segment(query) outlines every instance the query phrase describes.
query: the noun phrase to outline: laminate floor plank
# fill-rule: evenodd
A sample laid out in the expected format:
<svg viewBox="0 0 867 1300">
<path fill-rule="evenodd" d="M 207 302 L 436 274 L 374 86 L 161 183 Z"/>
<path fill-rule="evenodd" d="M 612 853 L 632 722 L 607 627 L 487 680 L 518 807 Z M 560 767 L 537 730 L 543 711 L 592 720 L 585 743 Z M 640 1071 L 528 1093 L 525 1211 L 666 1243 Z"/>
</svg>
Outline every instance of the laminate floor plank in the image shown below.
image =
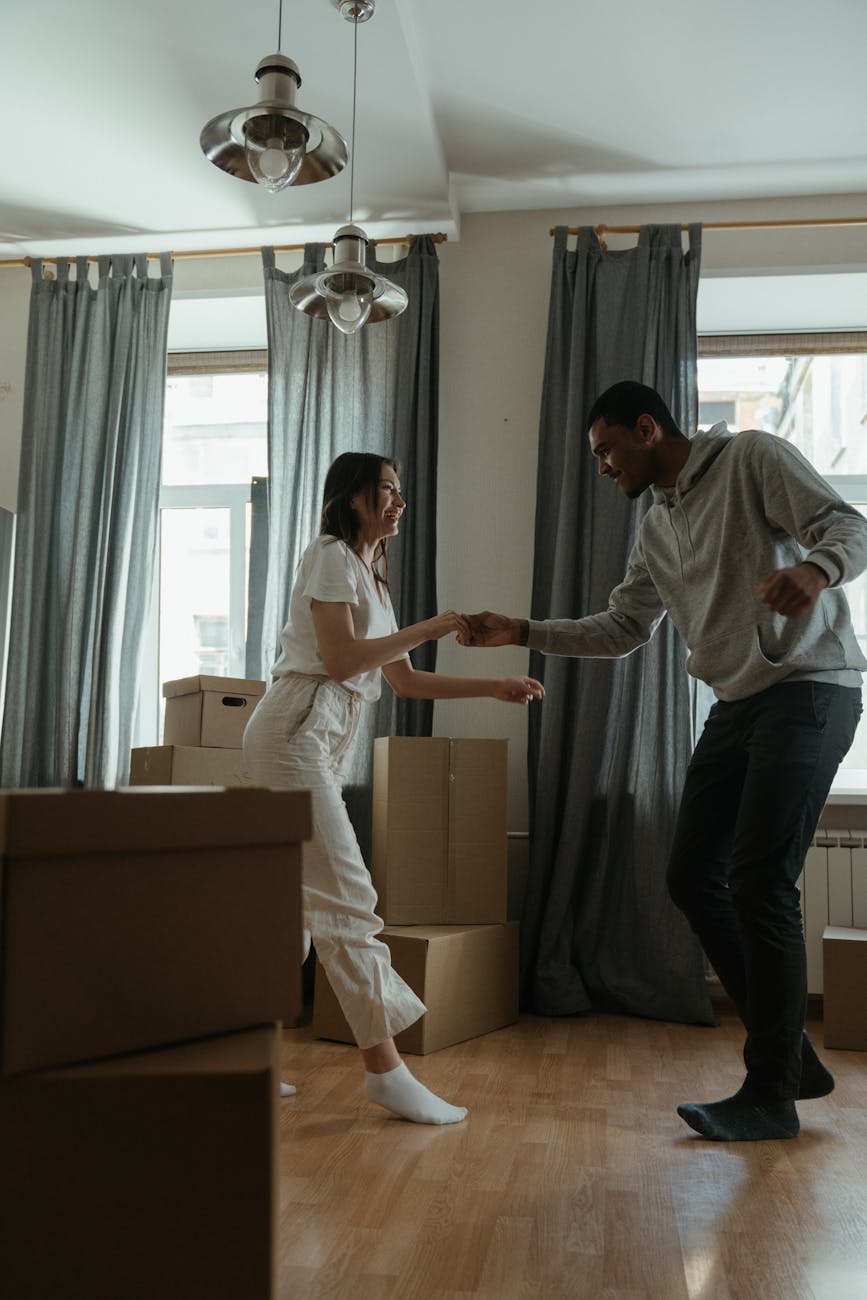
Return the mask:
<svg viewBox="0 0 867 1300">
<path fill-rule="evenodd" d="M 408 1057 L 409 1067 L 434 1091 L 471 1109 L 465 1124 L 439 1127 L 414 1125 L 389 1117 L 363 1099 L 361 1057 L 350 1047 L 315 1040 L 308 1028 L 284 1034 L 283 1077 L 298 1085 L 297 1096 L 280 1104 L 280 1300 L 635 1300 L 867 1300 L 867 1053 L 823 1052 L 821 1026 L 810 1027 L 818 1049 L 838 1078 L 831 1097 L 799 1105 L 802 1135 L 790 1142 L 719 1144 L 695 1136 L 675 1114 L 679 1101 L 716 1100 L 737 1089 L 742 1078 L 742 1030 L 731 1016 L 716 1030 L 609 1016 L 548 1019 L 528 1017 L 507 1029 L 423 1058 Z"/>
</svg>

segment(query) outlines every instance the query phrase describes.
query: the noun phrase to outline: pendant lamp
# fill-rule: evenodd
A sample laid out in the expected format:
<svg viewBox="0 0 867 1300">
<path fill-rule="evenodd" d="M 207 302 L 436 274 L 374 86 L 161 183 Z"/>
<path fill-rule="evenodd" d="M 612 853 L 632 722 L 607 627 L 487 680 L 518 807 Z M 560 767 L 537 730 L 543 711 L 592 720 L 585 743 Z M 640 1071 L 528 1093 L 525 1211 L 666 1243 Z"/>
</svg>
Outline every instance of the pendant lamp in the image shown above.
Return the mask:
<svg viewBox="0 0 867 1300">
<path fill-rule="evenodd" d="M 369 240 L 363 229 L 353 224 L 354 172 L 356 141 L 357 30 L 359 23 L 367 21 L 374 12 L 375 0 L 341 0 L 339 10 L 342 16 L 354 24 L 352 153 L 350 165 L 350 190 L 349 223 L 339 228 L 333 237 L 333 259 L 331 267 L 323 272 L 302 278 L 293 285 L 289 295 L 292 305 L 309 315 L 329 319 L 343 333 L 351 335 L 367 323 L 373 323 L 399 315 L 409 305 L 405 291 L 368 267 L 366 263 Z"/>
<path fill-rule="evenodd" d="M 201 131 L 200 145 L 204 154 L 214 165 L 240 179 L 258 184 L 274 194 L 291 185 L 308 184 L 327 179 L 344 169 L 348 158 L 347 145 L 342 136 L 326 122 L 297 108 L 294 97 L 301 84 L 300 72 L 294 61 L 279 52 L 282 41 L 282 0 L 279 0 L 278 29 L 278 52 L 261 59 L 254 75 L 259 88 L 259 101 L 255 105 L 226 111 L 210 120 Z"/>
</svg>

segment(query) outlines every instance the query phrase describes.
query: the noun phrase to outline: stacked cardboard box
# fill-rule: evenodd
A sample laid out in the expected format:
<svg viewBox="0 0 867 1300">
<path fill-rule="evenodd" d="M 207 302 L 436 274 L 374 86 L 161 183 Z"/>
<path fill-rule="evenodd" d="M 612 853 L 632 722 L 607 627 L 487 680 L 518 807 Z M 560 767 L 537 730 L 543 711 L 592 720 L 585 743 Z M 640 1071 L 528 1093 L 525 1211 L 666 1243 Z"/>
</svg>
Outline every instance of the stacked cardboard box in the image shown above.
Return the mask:
<svg viewBox="0 0 867 1300">
<path fill-rule="evenodd" d="M 234 786 L 240 783 L 239 761 L 244 729 L 265 689 L 264 681 L 199 675 L 165 682 L 162 689 L 165 702 L 163 745 L 135 748 L 131 752 L 130 785 L 183 785 Z"/>
<path fill-rule="evenodd" d="M 273 1295 L 279 1021 L 294 1021 L 300 1010 L 300 844 L 310 833 L 309 794 L 248 789 L 224 791 L 25 791 L 0 793 L 0 867 L 3 901 L 0 928 L 0 1249 L 5 1289 L 18 1300 L 118 1300 L 188 1300 Z"/>
<path fill-rule="evenodd" d="M 501 740 L 388 737 L 374 741 L 372 878 L 379 897 L 379 914 L 386 923 L 380 937 L 390 947 L 393 965 L 427 1006 L 427 1015 L 396 1038 L 399 1049 L 420 1055 L 513 1023 L 518 1015 L 518 981 L 517 924 L 507 922 L 507 741 Z M 352 1035 L 321 967 L 317 970 L 313 1030 L 320 1037 L 352 1042 Z"/>
</svg>

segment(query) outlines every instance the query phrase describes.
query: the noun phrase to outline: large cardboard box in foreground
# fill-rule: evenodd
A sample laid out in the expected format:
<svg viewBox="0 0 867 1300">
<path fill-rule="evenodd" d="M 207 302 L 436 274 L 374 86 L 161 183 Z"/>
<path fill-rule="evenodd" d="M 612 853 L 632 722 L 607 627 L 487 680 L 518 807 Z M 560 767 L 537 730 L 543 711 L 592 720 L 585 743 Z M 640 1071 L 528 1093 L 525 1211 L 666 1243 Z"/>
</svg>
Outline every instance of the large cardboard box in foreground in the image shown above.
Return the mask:
<svg viewBox="0 0 867 1300">
<path fill-rule="evenodd" d="M 387 926 L 378 935 L 390 948 L 393 966 L 425 1004 L 427 1012 L 420 1020 L 395 1037 L 396 1045 L 403 1052 L 423 1055 L 509 1025 L 518 1019 L 518 922 L 496 925 L 470 926 Z M 351 1043 L 355 1041 L 321 965 L 317 965 L 314 1002 L 313 1031 L 318 1037 Z"/>
<path fill-rule="evenodd" d="M 236 749 L 212 747 L 163 745 L 131 749 L 129 784 L 134 786 L 149 785 L 214 786 L 224 787 L 240 785 L 240 752 Z"/>
<path fill-rule="evenodd" d="M 503 923 L 507 917 L 507 740 L 387 737 L 374 742 L 373 817 L 371 873 L 379 899 L 378 913 L 388 925 Z"/>
<path fill-rule="evenodd" d="M 824 996 L 823 1002 L 824 1046 L 830 1048 L 867 1051 L 867 930 L 852 928 L 827 926 L 823 935 Z"/>
<path fill-rule="evenodd" d="M 88 1060 L 212 1035 L 271 1021 L 293 1022 L 301 1011 L 301 843 L 310 833 L 309 792 L 250 790 L 9 791 L 0 793 L 0 1075 Z"/>
<path fill-rule="evenodd" d="M 190 1045 L 0 1080 L 0 1252 L 3 1294 L 14 1300 L 266 1300 L 274 1290 L 277 1159 L 276 1154 L 279 1033 L 274 1025 Z"/>
<path fill-rule="evenodd" d="M 163 683 L 162 692 L 166 700 L 163 743 L 167 745 L 241 748 L 244 729 L 266 687 L 265 681 L 198 675 Z"/>
</svg>

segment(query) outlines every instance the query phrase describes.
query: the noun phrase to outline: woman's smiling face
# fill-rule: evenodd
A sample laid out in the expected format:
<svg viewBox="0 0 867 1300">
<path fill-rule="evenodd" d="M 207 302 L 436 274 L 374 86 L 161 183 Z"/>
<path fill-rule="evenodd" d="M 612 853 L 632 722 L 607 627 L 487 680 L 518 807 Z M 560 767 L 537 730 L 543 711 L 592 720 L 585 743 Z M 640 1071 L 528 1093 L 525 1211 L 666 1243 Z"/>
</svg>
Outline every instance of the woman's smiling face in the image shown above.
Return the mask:
<svg viewBox="0 0 867 1300">
<path fill-rule="evenodd" d="M 400 483 L 396 471 L 386 461 L 381 464 L 380 477 L 372 497 L 360 494 L 352 498 L 351 503 L 359 522 L 359 537 L 371 543 L 397 535 L 400 520 L 407 504 L 401 494 Z"/>
</svg>

